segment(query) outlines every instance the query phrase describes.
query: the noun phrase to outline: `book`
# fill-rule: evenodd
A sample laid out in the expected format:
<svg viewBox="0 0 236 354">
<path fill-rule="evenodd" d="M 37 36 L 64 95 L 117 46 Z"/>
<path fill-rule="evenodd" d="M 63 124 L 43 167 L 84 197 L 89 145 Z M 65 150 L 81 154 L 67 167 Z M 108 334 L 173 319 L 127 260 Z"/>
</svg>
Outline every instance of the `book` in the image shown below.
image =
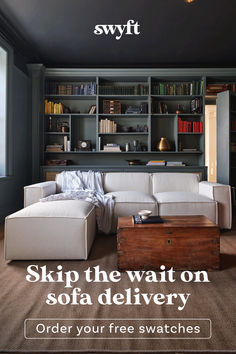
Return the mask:
<svg viewBox="0 0 236 354">
<path fill-rule="evenodd" d="M 159 216 L 155 216 L 157 215 L 151 216 L 150 215 L 148 219 L 142 219 L 142 217 L 138 215 L 134 215 L 133 218 L 133 223 L 136 224 L 151 224 L 162 223 L 165 221 Z"/>
<path fill-rule="evenodd" d="M 52 144 L 50 145 L 46 145 L 46 149 L 45 147 L 46 152 L 59 152 L 63 151 L 63 145 L 59 144 Z"/>
<path fill-rule="evenodd" d="M 182 162 L 178 161 L 167 161 L 166 164 L 166 166 L 185 166 L 186 164 Z"/>
<path fill-rule="evenodd" d="M 199 151 L 196 149 L 198 148 L 183 148 L 182 151 L 189 152 Z"/>
<path fill-rule="evenodd" d="M 114 144 L 107 144 L 103 146 L 103 150 L 101 151 L 112 152 L 121 152 L 121 150 L 120 145 Z"/>
<path fill-rule="evenodd" d="M 99 126 L 99 133 L 116 133 L 117 131 L 117 124 L 115 122 L 108 119 L 102 119 L 101 121 L 100 119 Z"/>
<path fill-rule="evenodd" d="M 165 160 L 151 160 L 145 165 L 148 166 L 165 166 L 165 162 L 166 164 Z"/>
</svg>

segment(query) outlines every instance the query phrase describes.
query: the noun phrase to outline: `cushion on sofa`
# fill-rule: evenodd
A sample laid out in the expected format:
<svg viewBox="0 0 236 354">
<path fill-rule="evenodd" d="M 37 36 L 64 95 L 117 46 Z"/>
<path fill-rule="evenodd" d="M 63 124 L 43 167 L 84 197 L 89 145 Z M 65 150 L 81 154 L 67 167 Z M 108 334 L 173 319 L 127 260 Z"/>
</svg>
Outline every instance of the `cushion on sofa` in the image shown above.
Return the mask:
<svg viewBox="0 0 236 354">
<path fill-rule="evenodd" d="M 7 217 L 5 223 L 5 257 L 10 260 L 17 259 L 87 259 L 96 232 L 95 209 L 94 205 L 88 202 L 80 200 L 63 200 L 41 203 L 41 202 L 33 204 Z"/>
<path fill-rule="evenodd" d="M 153 176 L 153 194 L 160 192 L 168 192 L 185 191 L 189 192 L 198 193 L 199 189 L 199 180 L 200 182 L 199 174 L 195 173 L 154 173 Z"/>
<path fill-rule="evenodd" d="M 105 193 L 120 191 L 138 191 L 150 194 L 152 194 L 151 181 L 151 175 L 147 173 L 119 173 L 113 172 L 115 173 L 104 173 L 103 178 L 103 185 Z"/>
<path fill-rule="evenodd" d="M 111 195 L 115 198 L 115 202 L 114 213 L 117 216 L 122 216 L 133 215 L 137 214 L 138 211 L 142 209 L 146 209 L 151 210 L 153 214 L 157 214 L 157 205 L 156 201 L 152 196 L 148 194 L 143 192 L 129 191 L 121 191 L 119 192 L 115 192 L 107 193 L 107 195 Z"/>
<path fill-rule="evenodd" d="M 218 213 L 217 202 L 209 198 L 195 193 L 189 192 L 162 192 L 160 193 L 155 193 L 154 197 L 158 203 L 159 216 L 160 215 L 162 216 L 167 215 L 204 215 L 208 218 L 215 223 L 218 223 Z"/>
<path fill-rule="evenodd" d="M 107 193 L 108 195 L 112 195 L 115 199 L 115 203 L 113 217 L 112 228 L 112 232 L 116 233 L 117 221 L 119 216 L 137 215 L 138 211 L 143 209 L 147 209 L 152 211 L 152 215 L 158 215 L 158 209 L 157 204 L 153 196 L 143 192 L 129 191 L 121 191 L 119 192 L 115 192 Z"/>
</svg>

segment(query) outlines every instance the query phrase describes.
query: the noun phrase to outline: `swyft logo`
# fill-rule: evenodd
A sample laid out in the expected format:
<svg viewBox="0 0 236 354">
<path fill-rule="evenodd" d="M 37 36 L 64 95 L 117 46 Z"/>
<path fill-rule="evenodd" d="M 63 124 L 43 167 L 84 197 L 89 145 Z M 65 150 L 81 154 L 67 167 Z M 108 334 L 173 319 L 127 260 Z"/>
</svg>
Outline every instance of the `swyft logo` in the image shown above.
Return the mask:
<svg viewBox="0 0 236 354">
<path fill-rule="evenodd" d="M 121 39 L 123 35 L 139 35 L 140 33 L 139 28 L 140 26 L 138 22 L 131 19 L 127 21 L 127 24 L 122 24 L 124 25 L 119 24 L 113 25 L 115 24 L 101 24 L 95 25 L 94 34 L 97 35 L 111 35 L 115 36 L 116 41 Z"/>
</svg>

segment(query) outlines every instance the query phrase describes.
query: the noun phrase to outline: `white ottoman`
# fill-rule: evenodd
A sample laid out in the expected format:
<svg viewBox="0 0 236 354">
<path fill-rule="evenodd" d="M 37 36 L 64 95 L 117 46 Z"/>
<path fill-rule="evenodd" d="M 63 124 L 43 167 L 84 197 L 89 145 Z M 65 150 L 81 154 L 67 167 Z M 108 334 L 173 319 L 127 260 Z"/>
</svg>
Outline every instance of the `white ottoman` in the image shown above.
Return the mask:
<svg viewBox="0 0 236 354">
<path fill-rule="evenodd" d="M 31 205 L 15 213 L 8 216 L 5 220 L 5 258 L 8 260 L 20 260 L 73 259 L 87 259 L 96 233 L 95 207 L 91 203 L 80 200 L 59 200 L 61 201 L 39 202 Z"/>
</svg>

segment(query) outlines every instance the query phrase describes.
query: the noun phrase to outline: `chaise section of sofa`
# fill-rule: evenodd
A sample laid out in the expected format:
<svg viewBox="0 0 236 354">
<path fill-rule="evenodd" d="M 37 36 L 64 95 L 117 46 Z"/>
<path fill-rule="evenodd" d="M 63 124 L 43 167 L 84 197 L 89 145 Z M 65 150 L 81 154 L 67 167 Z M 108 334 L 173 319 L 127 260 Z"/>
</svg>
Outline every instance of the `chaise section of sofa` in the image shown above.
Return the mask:
<svg viewBox="0 0 236 354">
<path fill-rule="evenodd" d="M 52 201 L 44 203 L 39 202 L 32 204 L 21 210 L 8 216 L 5 221 L 5 258 L 8 260 L 25 260 L 56 259 L 87 259 L 96 233 L 95 208 L 91 203 L 80 200 L 64 200 L 62 201 Z"/>
</svg>

